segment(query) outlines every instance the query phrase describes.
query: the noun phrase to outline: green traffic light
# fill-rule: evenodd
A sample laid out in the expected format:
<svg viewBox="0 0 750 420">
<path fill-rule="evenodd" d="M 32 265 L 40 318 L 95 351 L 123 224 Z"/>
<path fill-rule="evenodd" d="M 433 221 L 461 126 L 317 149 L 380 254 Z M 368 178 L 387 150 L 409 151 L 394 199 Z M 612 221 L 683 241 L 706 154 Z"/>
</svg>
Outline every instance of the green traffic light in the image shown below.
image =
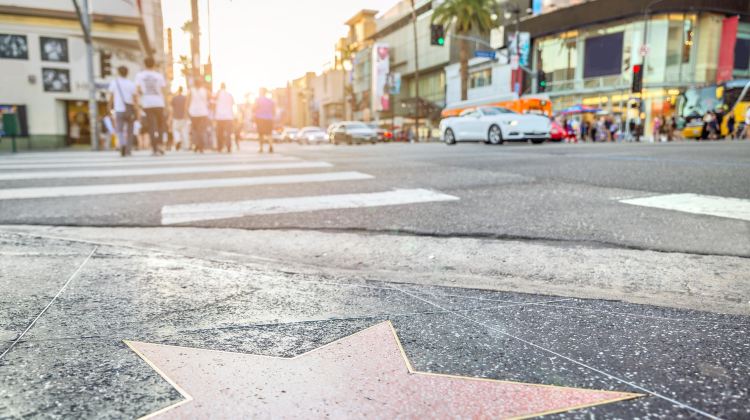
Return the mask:
<svg viewBox="0 0 750 420">
<path fill-rule="evenodd" d="M 540 81 L 540 85 L 543 87 L 545 87 L 547 85 L 546 81 L 542 81 L 541 83 Z"/>
<path fill-rule="evenodd" d="M 207 82 L 211 82 L 212 80 L 212 76 L 210 75 L 205 75 L 205 81 Z"/>
<path fill-rule="evenodd" d="M 445 40 L 445 39 L 441 37 L 439 39 L 438 37 L 437 43 L 442 46 L 443 44 L 444 46 Z"/>
</svg>

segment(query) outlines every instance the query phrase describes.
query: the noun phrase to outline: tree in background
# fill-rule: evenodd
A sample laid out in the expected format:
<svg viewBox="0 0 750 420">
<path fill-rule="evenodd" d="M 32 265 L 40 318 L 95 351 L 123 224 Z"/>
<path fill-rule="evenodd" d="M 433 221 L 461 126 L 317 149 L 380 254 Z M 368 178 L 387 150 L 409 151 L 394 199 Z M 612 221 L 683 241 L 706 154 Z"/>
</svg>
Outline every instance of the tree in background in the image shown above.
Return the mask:
<svg viewBox="0 0 750 420">
<path fill-rule="evenodd" d="M 443 25 L 448 31 L 460 36 L 469 36 L 472 32 L 487 33 L 493 28 L 493 15 L 497 7 L 497 0 L 446 0 L 435 9 L 432 18 L 433 23 Z M 461 100 L 468 100 L 468 82 L 469 40 L 460 37 L 459 42 L 460 48 L 459 52 L 460 64 Z"/>
</svg>

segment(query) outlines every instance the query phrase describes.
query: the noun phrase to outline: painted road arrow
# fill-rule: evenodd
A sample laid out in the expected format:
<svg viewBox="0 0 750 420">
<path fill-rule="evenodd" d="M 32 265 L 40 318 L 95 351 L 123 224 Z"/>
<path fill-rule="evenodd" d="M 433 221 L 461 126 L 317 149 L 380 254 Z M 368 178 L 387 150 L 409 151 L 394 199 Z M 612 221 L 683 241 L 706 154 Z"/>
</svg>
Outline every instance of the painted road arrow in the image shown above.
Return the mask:
<svg viewBox="0 0 750 420">
<path fill-rule="evenodd" d="M 414 418 L 492 418 L 531 417 L 635 398 L 641 394 L 533 384 L 418 372 L 413 369 L 405 354 L 390 322 L 384 322 L 296 357 L 283 358 L 125 341 L 128 345 L 184 396 L 184 400 L 147 416 L 170 418 L 314 418 L 391 417 Z"/>
</svg>

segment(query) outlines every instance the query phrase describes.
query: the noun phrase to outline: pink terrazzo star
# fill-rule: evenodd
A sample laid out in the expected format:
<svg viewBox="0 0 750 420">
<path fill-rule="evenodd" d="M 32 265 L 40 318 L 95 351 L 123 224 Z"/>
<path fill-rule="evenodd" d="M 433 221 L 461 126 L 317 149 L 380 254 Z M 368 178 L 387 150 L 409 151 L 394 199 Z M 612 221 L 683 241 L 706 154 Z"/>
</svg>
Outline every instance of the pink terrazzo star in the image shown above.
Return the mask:
<svg viewBox="0 0 750 420">
<path fill-rule="evenodd" d="M 185 400 L 149 415 L 167 418 L 341 418 L 364 417 L 389 418 L 494 418 L 527 417 L 635 398 L 638 394 L 531 384 L 418 372 L 414 371 L 404 353 L 390 322 L 384 322 L 294 358 L 282 358 L 132 342 L 126 343 L 183 394 Z"/>
</svg>

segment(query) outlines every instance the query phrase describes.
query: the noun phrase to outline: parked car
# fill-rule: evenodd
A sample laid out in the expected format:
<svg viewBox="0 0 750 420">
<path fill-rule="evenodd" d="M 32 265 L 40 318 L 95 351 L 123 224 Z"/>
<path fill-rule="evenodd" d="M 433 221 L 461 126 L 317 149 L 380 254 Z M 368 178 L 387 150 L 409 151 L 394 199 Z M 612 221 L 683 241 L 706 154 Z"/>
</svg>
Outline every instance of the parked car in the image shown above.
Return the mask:
<svg viewBox="0 0 750 420">
<path fill-rule="evenodd" d="M 391 141 L 393 138 L 393 134 L 391 131 L 381 127 L 376 123 L 369 123 L 368 126 L 374 130 L 377 134 L 378 141 L 385 142 Z"/>
<path fill-rule="evenodd" d="M 285 128 L 284 128 L 281 134 L 281 141 L 286 142 L 290 142 L 295 140 L 297 135 L 299 131 L 297 128 L 287 127 Z"/>
<path fill-rule="evenodd" d="M 534 144 L 542 143 L 550 138 L 551 124 L 549 118 L 544 116 L 528 114 L 520 114 L 508 109 L 500 107 L 481 107 L 465 110 L 458 116 L 443 119 L 440 124 L 440 132 L 445 143 L 450 145 L 460 141 L 483 141 L 487 143 L 499 145 L 506 141 L 520 141 L 531 140 Z"/>
<path fill-rule="evenodd" d="M 362 122 L 352 121 L 338 123 L 333 129 L 332 134 L 332 142 L 337 145 L 342 143 L 351 144 L 369 143 L 374 144 L 377 142 L 377 132 Z"/>
<path fill-rule="evenodd" d="M 567 131 L 562 125 L 555 121 L 551 121 L 550 130 L 550 141 L 564 141 L 567 136 Z"/>
<path fill-rule="evenodd" d="M 318 127 L 311 126 L 309 127 L 304 127 L 297 133 L 296 140 L 299 144 L 315 144 L 324 143 L 328 141 L 328 137 L 326 133 L 322 129 Z"/>
</svg>

